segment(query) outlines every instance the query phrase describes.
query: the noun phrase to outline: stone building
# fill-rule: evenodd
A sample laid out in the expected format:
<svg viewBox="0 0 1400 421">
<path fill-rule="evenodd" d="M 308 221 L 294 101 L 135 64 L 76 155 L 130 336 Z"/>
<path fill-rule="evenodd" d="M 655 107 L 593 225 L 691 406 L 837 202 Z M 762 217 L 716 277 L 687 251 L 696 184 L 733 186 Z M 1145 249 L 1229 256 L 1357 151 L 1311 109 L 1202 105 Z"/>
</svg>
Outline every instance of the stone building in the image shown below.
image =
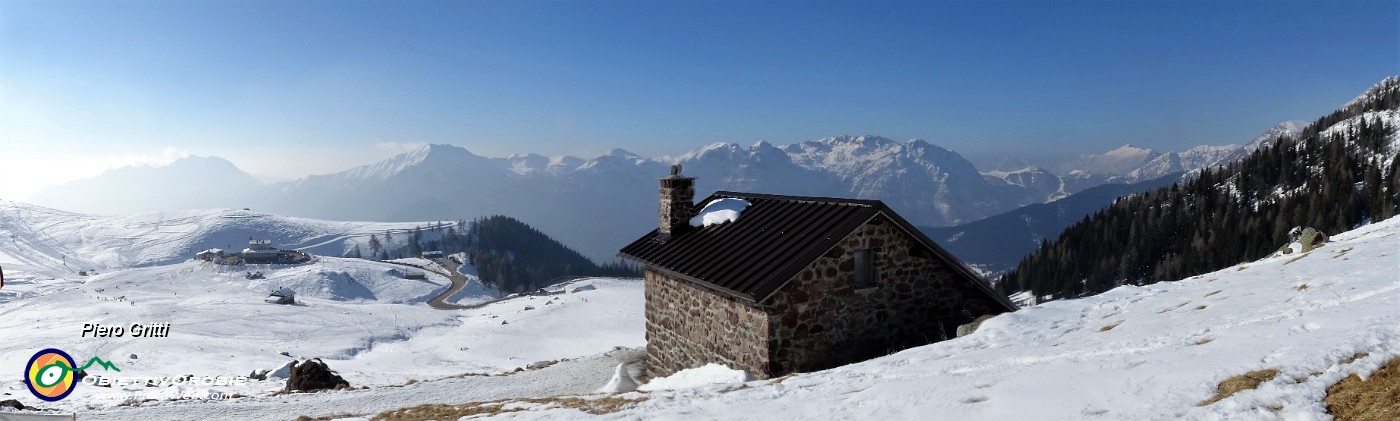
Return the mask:
<svg viewBox="0 0 1400 421">
<path fill-rule="evenodd" d="M 981 316 L 1013 311 L 1017 307 L 971 272 L 968 268 L 879 201 L 741 193 L 720 191 L 694 204 L 694 181 L 673 168 L 670 176 L 661 178 L 659 227 L 622 249 L 620 255 L 645 265 L 646 374 L 655 377 L 710 363 L 721 363 L 761 378 L 830 368 L 953 337 L 957 327 Z M 690 222 L 705 205 L 725 197 L 749 202 L 732 222 L 693 227 Z"/>
</svg>

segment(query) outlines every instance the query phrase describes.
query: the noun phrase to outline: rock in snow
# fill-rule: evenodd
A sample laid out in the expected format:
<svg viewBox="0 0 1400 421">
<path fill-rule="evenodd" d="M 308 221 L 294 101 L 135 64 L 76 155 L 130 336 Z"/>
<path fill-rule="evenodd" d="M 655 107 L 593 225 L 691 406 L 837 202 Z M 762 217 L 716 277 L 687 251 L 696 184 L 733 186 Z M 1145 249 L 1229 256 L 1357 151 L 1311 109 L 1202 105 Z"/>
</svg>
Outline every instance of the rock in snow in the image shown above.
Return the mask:
<svg viewBox="0 0 1400 421">
<path fill-rule="evenodd" d="M 614 374 L 607 384 L 598 390 L 598 393 L 623 393 L 637 390 L 638 386 L 636 382 L 627 371 L 625 363 L 620 363 L 616 368 Z"/>
<path fill-rule="evenodd" d="M 311 359 L 296 365 L 291 371 L 291 375 L 286 384 L 286 391 L 313 391 L 331 389 L 348 388 L 350 384 L 319 359 Z"/>
</svg>

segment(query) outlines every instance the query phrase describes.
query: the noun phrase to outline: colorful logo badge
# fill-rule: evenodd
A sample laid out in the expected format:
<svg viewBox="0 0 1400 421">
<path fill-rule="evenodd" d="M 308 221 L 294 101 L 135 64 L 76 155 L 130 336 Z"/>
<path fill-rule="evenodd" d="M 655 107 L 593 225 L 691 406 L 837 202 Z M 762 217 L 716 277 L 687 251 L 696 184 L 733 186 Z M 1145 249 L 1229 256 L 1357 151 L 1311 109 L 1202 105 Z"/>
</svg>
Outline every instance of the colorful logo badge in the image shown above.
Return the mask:
<svg viewBox="0 0 1400 421">
<path fill-rule="evenodd" d="M 71 356 L 63 351 L 49 347 L 40 351 L 34 355 L 26 366 L 25 373 L 26 384 L 31 392 L 37 397 L 46 401 L 57 401 L 65 398 L 74 390 L 76 383 L 74 367 L 75 363 Z"/>
</svg>

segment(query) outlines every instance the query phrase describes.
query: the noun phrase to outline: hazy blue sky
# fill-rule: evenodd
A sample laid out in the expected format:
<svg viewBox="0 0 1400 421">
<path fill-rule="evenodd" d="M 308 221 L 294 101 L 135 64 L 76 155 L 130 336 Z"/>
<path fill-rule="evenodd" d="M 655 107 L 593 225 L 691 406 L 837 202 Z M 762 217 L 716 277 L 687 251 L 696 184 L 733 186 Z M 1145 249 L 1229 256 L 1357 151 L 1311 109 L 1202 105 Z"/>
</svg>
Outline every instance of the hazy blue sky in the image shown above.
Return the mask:
<svg viewBox="0 0 1400 421">
<path fill-rule="evenodd" d="M 0 6 L 0 198 L 22 198 L 39 185 L 92 174 L 114 165 L 164 162 L 185 154 L 224 156 L 251 173 L 286 178 L 334 171 L 380 159 L 420 142 L 452 143 L 490 157 L 521 153 L 596 155 L 616 146 L 646 155 L 672 155 L 714 141 L 791 143 L 842 134 L 877 134 L 896 139 L 922 138 L 973 157 L 1005 152 L 1037 158 L 1104 151 L 1125 143 L 1167 151 L 1202 144 L 1242 143 L 1283 119 L 1316 119 L 1387 75 L 1400 73 L 1400 2 L 744 2 L 154 2 L 5 2 Z"/>
</svg>

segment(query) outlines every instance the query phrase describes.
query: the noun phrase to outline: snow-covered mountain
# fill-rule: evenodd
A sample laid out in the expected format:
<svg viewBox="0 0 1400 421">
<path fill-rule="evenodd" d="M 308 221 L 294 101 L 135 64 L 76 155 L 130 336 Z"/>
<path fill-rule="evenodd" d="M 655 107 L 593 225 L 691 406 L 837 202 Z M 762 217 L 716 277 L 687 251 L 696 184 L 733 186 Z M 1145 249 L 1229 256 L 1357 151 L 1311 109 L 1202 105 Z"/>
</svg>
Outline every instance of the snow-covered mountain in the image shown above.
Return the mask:
<svg viewBox="0 0 1400 421">
<path fill-rule="evenodd" d="M 1197 146 L 1180 152 L 1160 152 L 1127 144 L 1113 150 L 1098 154 L 1087 154 L 1049 166 L 1054 170 L 1006 158 L 991 161 L 993 168 L 982 173 L 991 183 L 1017 185 L 1040 199 L 1035 203 L 1052 201 L 1103 184 L 1132 184 L 1156 179 L 1169 174 L 1184 173 L 1189 176 L 1199 169 L 1215 167 L 1239 160 L 1261 147 L 1271 144 L 1280 137 L 1295 137 L 1308 123 L 1301 121 L 1286 121 L 1275 126 L 1243 145 Z"/>
<path fill-rule="evenodd" d="M 1135 147 L 1128 143 L 1118 148 L 1101 154 L 1086 154 L 1060 164 L 1056 168 L 1059 173 L 1064 174 L 1074 170 L 1078 170 L 1100 174 L 1125 174 L 1145 164 L 1161 154 L 1150 149 Z"/>
<path fill-rule="evenodd" d="M 1039 167 L 1029 166 L 1017 170 L 1009 171 L 995 170 L 981 173 L 987 180 L 994 183 L 1002 183 L 1021 187 L 1038 196 L 1051 201 L 1059 199 L 1068 195 L 1073 191 L 1083 190 L 1078 185 L 1067 184 L 1066 179 L 1058 176 L 1049 171 Z"/>
<path fill-rule="evenodd" d="M 1057 199 L 1105 183 L 1131 183 L 1234 161 L 1269 139 L 1297 132 L 1297 125 L 1289 121 L 1244 146 L 1198 147 L 1187 151 L 1164 153 L 1127 146 L 1103 154 L 1082 156 L 1061 168 L 1075 168 L 1058 174 L 1038 167 L 982 172 L 957 153 L 922 140 L 900 142 L 877 136 L 839 136 L 780 146 L 761 141 L 747 147 L 734 143 L 711 143 L 672 158 L 648 158 L 618 148 L 592 159 L 531 154 L 489 159 L 452 145 L 433 145 L 345 171 L 264 186 L 220 158 L 186 158 L 166 167 L 123 169 L 42 192 L 35 203 L 79 212 L 113 214 L 177 209 L 247 207 L 284 214 L 325 219 L 411 221 L 451 220 L 498 214 L 512 216 L 542 230 L 597 261 L 612 260 L 616 249 L 653 226 L 656 208 L 655 178 L 667 173 L 671 163 L 682 164 L 687 175 L 697 177 L 697 196 L 722 190 L 883 200 L 916 225 L 939 227 L 970 222 L 1023 206 Z"/>
<path fill-rule="evenodd" d="M 1195 170 L 1220 166 L 1242 159 L 1262 147 L 1268 146 L 1281 137 L 1295 137 L 1309 123 L 1297 120 L 1281 122 L 1243 145 L 1232 144 L 1216 146 L 1202 145 L 1178 152 L 1160 152 L 1128 145 L 1100 154 L 1085 155 L 1056 165 L 1056 172 L 1068 180 L 1076 180 L 1072 184 L 1081 189 L 1104 183 L 1135 183 L 1158 178 L 1173 173 L 1191 173 Z M 1078 190 L 1071 188 L 1070 193 Z"/>
<path fill-rule="evenodd" d="M 35 194 L 28 202 L 75 212 L 110 214 L 121 214 L 186 209 L 246 207 L 266 190 L 264 184 L 223 158 L 190 156 L 160 167 L 138 166 L 113 169 L 91 178 L 73 181 L 45 189 Z"/>
<path fill-rule="evenodd" d="M 91 213 L 122 213 L 125 208 L 110 206 L 109 202 L 139 197 L 136 211 L 200 208 L 249 207 L 283 214 L 338 220 L 452 220 L 495 214 L 509 215 L 539 228 L 596 260 L 611 259 L 617 247 L 653 227 L 656 207 L 655 178 L 667 173 L 671 163 L 682 164 L 687 175 L 698 177 L 697 194 L 703 196 L 720 189 L 784 194 L 882 199 L 917 224 L 939 226 L 970 221 L 1041 200 L 1062 188 L 1056 182 L 1032 179 L 1046 174 L 988 179 L 959 154 L 921 140 L 899 142 L 876 136 L 840 136 L 781 146 L 761 141 L 747 148 L 733 143 L 714 143 L 672 158 L 647 158 L 617 148 L 592 160 L 566 156 L 519 155 L 490 159 L 451 145 L 432 145 L 350 170 L 264 186 L 230 165 L 223 165 L 224 173 L 204 175 L 187 172 L 191 159 L 167 167 L 138 169 L 143 180 L 128 180 L 121 171 L 99 176 L 88 183 L 101 185 L 101 195 L 76 193 L 76 186 L 42 193 L 40 203 Z M 224 200 L 192 200 L 216 193 L 230 193 Z"/>
</svg>

